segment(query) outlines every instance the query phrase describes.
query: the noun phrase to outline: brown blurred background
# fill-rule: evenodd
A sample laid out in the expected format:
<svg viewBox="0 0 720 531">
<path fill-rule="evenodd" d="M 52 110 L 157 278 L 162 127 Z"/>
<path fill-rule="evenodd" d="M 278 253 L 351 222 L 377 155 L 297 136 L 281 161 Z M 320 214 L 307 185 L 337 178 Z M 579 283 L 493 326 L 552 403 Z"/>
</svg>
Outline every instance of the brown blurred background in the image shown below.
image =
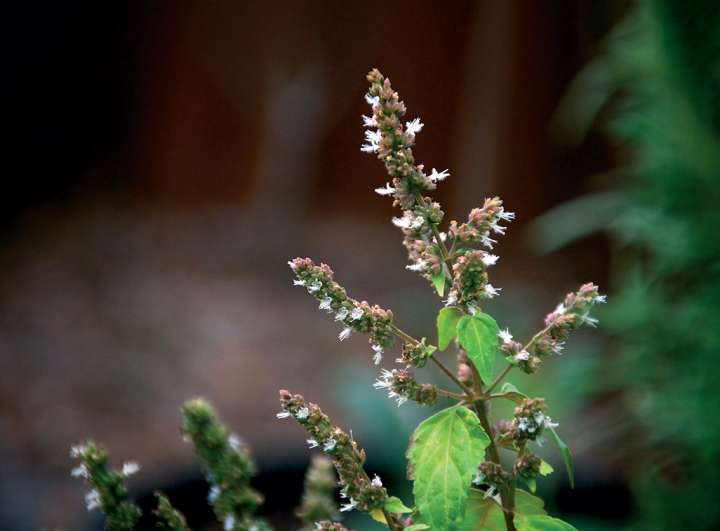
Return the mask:
<svg viewBox="0 0 720 531">
<path fill-rule="evenodd" d="M 425 124 L 415 151 L 419 161 L 453 173 L 436 194 L 450 219 L 461 219 L 486 196 L 500 195 L 518 216 L 498 248 L 501 260 L 492 280 L 504 293 L 493 309 L 514 330 L 530 332 L 565 293 L 584 280 L 606 281 L 608 255 L 603 240 L 590 240 L 549 256 L 540 256 L 525 230 L 538 214 L 589 190 L 587 176 L 608 166 L 606 147 L 591 137 L 582 150 L 562 150 L 549 132 L 549 122 L 569 81 L 593 52 L 599 37 L 622 12 L 623 2 L 560 1 L 216 2 L 48 3 L 10 7 L 4 17 L 6 117 L 10 137 L 6 142 L 0 261 L 0 529 L 97 529 L 100 516 L 84 512 L 82 483 L 69 477 L 68 446 L 90 435 L 108 446 L 116 463 L 137 458 L 144 471 L 130 482 L 134 493 L 142 497 L 158 486 L 175 495 L 197 529 L 211 526 L 199 463 L 178 435 L 179 407 L 185 399 L 201 394 L 214 402 L 224 419 L 251 444 L 263 474 L 258 480 L 268 496 L 267 512 L 287 530 L 308 454 L 299 428 L 275 420 L 277 388 L 287 387 L 319 403 L 367 447 L 371 464 L 402 488 L 403 447 L 412 423 L 426 413 L 409 406 L 399 411 L 370 385 L 376 376 L 364 338 L 337 343 L 337 330 L 302 291 L 293 290 L 286 260 L 300 254 L 330 263 L 352 295 L 393 309 L 399 322 L 416 334 L 434 337 L 433 320 L 440 303 L 418 276 L 407 272 L 399 234 L 388 222 L 395 213 L 389 201 L 372 192 L 388 180 L 377 160 L 360 152 L 366 71 L 376 66 L 389 76 L 408 106 L 410 118 L 420 116 Z M 577 442 L 579 473 L 601 485 L 617 480 L 612 467 L 583 465 L 591 434 Z M 579 340 L 578 360 L 589 359 L 598 349 L 596 336 Z M 545 384 L 562 386 L 548 368 Z"/>
</svg>

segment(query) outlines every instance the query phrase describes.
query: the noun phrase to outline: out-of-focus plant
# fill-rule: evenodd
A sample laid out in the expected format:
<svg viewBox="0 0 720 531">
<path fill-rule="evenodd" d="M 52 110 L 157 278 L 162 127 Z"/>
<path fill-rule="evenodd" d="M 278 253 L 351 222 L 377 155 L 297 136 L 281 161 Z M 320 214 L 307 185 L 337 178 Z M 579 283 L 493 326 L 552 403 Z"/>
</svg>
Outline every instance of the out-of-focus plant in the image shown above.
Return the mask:
<svg viewBox="0 0 720 531">
<path fill-rule="evenodd" d="M 643 438 L 640 452 L 630 457 L 637 466 L 633 474 L 641 526 L 652 530 L 720 529 L 720 505 L 716 502 L 720 486 L 720 423 L 714 418 L 720 408 L 717 362 L 720 356 L 720 117 L 720 8 L 712 0 L 643 0 L 612 30 L 599 57 L 578 75 L 558 115 L 564 131 L 579 140 L 600 113 L 609 118 L 609 131 L 631 160 L 615 172 L 624 182 L 612 191 L 585 197 L 555 209 L 538 222 L 537 229 L 550 250 L 593 231 L 608 231 L 614 244 L 614 302 L 602 314 L 617 340 L 618 355 L 604 362 L 604 381 L 624 393 L 636 430 Z"/>
<path fill-rule="evenodd" d="M 321 449 L 334 464 L 341 495 L 346 501 L 339 511 L 360 510 L 392 530 L 486 531 L 569 531 L 574 527 L 546 514 L 543 501 L 518 487 L 524 485 L 534 493 L 538 477 L 553 473 L 553 468 L 532 451 L 548 436 L 558 445 L 572 485 L 573 477 L 571 454 L 557 433 L 543 398 L 530 398 L 504 379 L 514 369 L 533 375 L 545 360 L 561 352 L 572 330 L 597 323 L 589 311 L 606 300 L 590 282 L 569 294 L 545 318 L 543 327 L 525 343 L 517 342 L 508 330 L 500 330 L 494 318 L 480 308 L 501 291 L 489 283 L 488 271 L 499 259 L 489 251 L 506 229 L 501 223 L 515 218 L 496 196 L 470 212 L 466 223 L 450 222 L 446 233 L 439 230 L 445 213 L 427 194 L 450 174 L 446 171 L 425 173 L 423 165 L 415 163 L 412 148 L 423 125 L 418 118 L 402 123 L 406 110 L 387 78 L 375 69 L 366 76 L 371 85 L 366 97 L 373 114 L 364 117 L 366 142 L 361 150 L 378 155 L 393 182 L 375 190 L 379 195 L 391 196 L 404 213 L 392 222 L 402 230 L 410 264 L 405 267 L 422 275 L 445 302 L 437 317 L 437 346 L 410 336 L 397 325 L 392 312 L 350 297 L 326 264 L 317 264 L 307 257 L 289 261 L 297 286 L 303 286 L 319 303 L 319 307 L 341 324 L 340 341 L 354 333 L 368 334 L 374 363 L 379 366 L 385 352 L 400 342 L 399 369 L 383 369 L 374 387 L 387 391 L 399 406 L 408 401 L 431 406 L 439 400 L 449 400 L 450 405 L 421 422 L 413 433 L 407 453 L 415 500 L 412 508 L 388 492 L 379 476 L 370 477 L 364 468 L 365 453 L 348 432 L 333 424 L 318 406 L 297 395 L 281 389 L 279 418 L 292 418 L 309 432 L 308 446 Z M 254 469 L 246 447 L 220 423 L 210 405 L 197 398 L 183 407 L 183 432 L 205 463 L 210 490 L 208 500 L 226 531 L 261 531 L 270 527 L 254 513 L 263 498 L 249 486 Z M 107 527 L 112 531 L 131 530 L 140 511 L 127 501 L 121 475 L 100 474 L 106 457 L 95 459 L 89 445 L 77 452 L 90 472 L 86 476 L 100 494 L 100 505 L 108 516 Z M 336 482 L 325 461 L 315 461 L 308 472 L 305 495 L 297 513 L 306 528 L 341 530 L 345 527 L 333 520 L 336 512 L 331 495 Z M 439 368 L 456 390 L 418 381 L 412 371 L 430 363 Z M 185 520 L 161 497 L 158 511 L 166 525 L 182 529 Z M 492 423 L 491 405 L 502 400 L 515 404 L 513 417 Z M 458 365 L 451 370 L 439 355 L 453 345 L 456 351 L 448 357 Z M 498 354 L 508 363 L 502 370 L 495 369 Z M 112 498 L 104 492 L 118 492 Z"/>
</svg>

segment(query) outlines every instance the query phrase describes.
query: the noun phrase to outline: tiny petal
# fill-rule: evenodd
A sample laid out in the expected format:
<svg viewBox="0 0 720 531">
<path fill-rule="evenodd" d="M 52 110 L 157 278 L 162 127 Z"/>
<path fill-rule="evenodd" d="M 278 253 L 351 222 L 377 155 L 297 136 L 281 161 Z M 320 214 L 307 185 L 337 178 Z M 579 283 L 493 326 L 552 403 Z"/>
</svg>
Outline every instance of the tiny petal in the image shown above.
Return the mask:
<svg viewBox="0 0 720 531">
<path fill-rule="evenodd" d="M 123 463 L 122 474 L 127 477 L 138 472 L 140 469 L 140 465 L 136 462 L 129 462 Z"/>
<path fill-rule="evenodd" d="M 318 447 L 319 445 L 318 441 L 314 439 L 310 438 L 311 439 L 307 439 L 306 443 L 307 442 L 310 449 Z"/>
<path fill-rule="evenodd" d="M 513 336 L 512 335 L 507 328 L 504 330 L 500 330 L 498 333 L 499 338 L 501 339 L 503 343 L 509 343 L 513 340 Z"/>
<path fill-rule="evenodd" d="M 416 118 L 410 122 L 406 122 L 406 133 L 410 136 L 414 136 L 421 131 L 424 125 L 419 118 Z"/>
<path fill-rule="evenodd" d="M 307 419 L 309 415 L 309 409 L 306 407 L 302 407 L 300 408 L 299 408 L 295 415 L 296 419 L 301 420 Z"/>
<path fill-rule="evenodd" d="M 376 188 L 374 191 L 378 194 L 382 196 L 384 196 L 391 195 L 395 193 L 396 189 L 392 187 L 389 183 L 386 183 L 385 187 Z"/>
<path fill-rule="evenodd" d="M 343 341 L 348 338 L 351 334 L 352 330 L 350 327 L 346 327 L 339 333 L 338 337 L 340 341 Z"/>
<path fill-rule="evenodd" d="M 323 448 L 324 451 L 329 452 L 333 450 L 336 446 L 336 441 L 334 438 L 330 438 L 324 443 Z"/>
<path fill-rule="evenodd" d="M 496 264 L 499 258 L 499 256 L 493 254 L 485 253 L 482 258 L 482 262 L 487 266 L 492 266 Z"/>
<path fill-rule="evenodd" d="M 287 418 L 291 416 L 290 412 L 286 411 L 282 411 L 278 413 L 277 412 L 276 416 L 278 419 L 282 419 Z"/>
<path fill-rule="evenodd" d="M 376 474 L 375 473 L 374 477 L 371 482 L 371 485 L 378 488 L 383 486 L 383 484 L 380 477 Z"/>
<path fill-rule="evenodd" d="M 99 492 L 95 489 L 91 489 L 85 496 L 85 501 L 87 510 L 91 511 L 96 508 L 100 507 L 101 501 Z"/>
<path fill-rule="evenodd" d="M 361 319 L 364 315 L 363 309 L 359 307 L 355 307 L 350 314 L 351 321 L 352 320 L 357 320 Z"/>
<path fill-rule="evenodd" d="M 223 522 L 223 527 L 225 531 L 233 531 L 233 530 L 235 526 L 235 518 L 233 515 L 230 515 L 226 516 Z"/>
<path fill-rule="evenodd" d="M 440 172 L 439 172 L 434 168 L 433 167 L 431 174 L 428 176 L 431 181 L 435 183 L 436 182 L 445 180 L 450 174 L 448 170 L 447 169 Z"/>
<path fill-rule="evenodd" d="M 71 476 L 74 477 L 80 477 L 87 478 L 88 476 L 88 472 L 87 468 L 84 463 L 79 465 L 71 470 Z"/>
<path fill-rule="evenodd" d="M 235 434 L 231 434 L 228 438 L 228 443 L 231 448 L 232 449 L 236 451 L 240 449 L 241 442 L 239 437 Z"/>
</svg>

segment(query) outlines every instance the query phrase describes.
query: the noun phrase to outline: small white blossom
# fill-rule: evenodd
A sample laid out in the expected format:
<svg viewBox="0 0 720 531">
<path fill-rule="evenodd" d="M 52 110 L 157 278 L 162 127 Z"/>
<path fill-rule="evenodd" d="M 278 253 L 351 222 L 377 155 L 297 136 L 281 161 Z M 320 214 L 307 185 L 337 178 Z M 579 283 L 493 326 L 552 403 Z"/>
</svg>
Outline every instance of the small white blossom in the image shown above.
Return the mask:
<svg viewBox="0 0 720 531">
<path fill-rule="evenodd" d="M 340 341 L 344 341 L 346 339 L 351 335 L 352 330 L 353 329 L 349 327 L 345 327 L 339 334 L 338 337 Z"/>
<path fill-rule="evenodd" d="M 74 458 L 78 458 L 84 455 L 86 448 L 84 445 L 75 445 L 70 448 L 70 457 Z"/>
<path fill-rule="evenodd" d="M 231 434 L 228 438 L 228 443 L 231 448 L 235 451 L 239 450 L 241 445 L 241 441 L 239 437 L 235 434 Z"/>
<path fill-rule="evenodd" d="M 455 290 L 451 290 L 448 294 L 448 296 L 445 302 L 445 306 L 449 306 L 454 305 L 457 301 L 457 294 Z"/>
<path fill-rule="evenodd" d="M 493 244 L 497 243 L 497 240 L 490 238 L 488 234 L 483 234 L 481 237 L 481 243 L 489 249 L 493 249 Z"/>
<path fill-rule="evenodd" d="M 136 473 L 141 469 L 139 463 L 130 461 L 132 462 L 127 462 L 123 464 L 122 470 L 122 474 L 127 477 Z"/>
<path fill-rule="evenodd" d="M 546 416 L 545 415 L 544 423 L 544 427 L 549 429 L 554 428 L 559 426 L 559 423 L 553 422 L 551 418 Z"/>
<path fill-rule="evenodd" d="M 364 313 L 363 309 L 359 307 L 355 307 L 350 314 L 350 319 L 354 321 L 357 320 L 361 319 L 364 315 Z"/>
<path fill-rule="evenodd" d="M 512 335 L 507 328 L 504 330 L 500 330 L 498 333 L 499 338 L 501 339 L 503 343 L 509 343 L 513 340 L 513 336 Z"/>
<path fill-rule="evenodd" d="M 323 448 L 324 452 L 329 452 L 333 450 L 336 446 L 336 441 L 334 438 L 330 438 L 324 443 Z"/>
<path fill-rule="evenodd" d="M 415 118 L 415 119 L 406 123 L 406 132 L 409 136 L 414 137 L 417 133 L 421 131 L 424 125 L 419 118 Z"/>
<path fill-rule="evenodd" d="M 371 485 L 378 488 L 383 486 L 383 484 L 380 477 L 376 474 L 375 473 L 374 477 L 371 482 Z"/>
<path fill-rule="evenodd" d="M 223 527 L 225 531 L 233 531 L 233 530 L 235 526 L 235 519 L 234 515 L 231 514 L 226 516 L 223 522 Z"/>
<path fill-rule="evenodd" d="M 434 183 L 445 180 L 450 174 L 448 170 L 447 169 L 440 172 L 439 172 L 434 168 L 433 167 L 431 174 L 428 176 L 430 180 Z"/>
<path fill-rule="evenodd" d="M 581 321 L 585 324 L 592 327 L 596 327 L 598 322 L 598 319 L 594 318 L 589 315 L 589 312 L 581 316 Z"/>
<path fill-rule="evenodd" d="M 365 99 L 368 104 L 373 105 L 379 104 L 379 96 L 372 96 L 372 95 L 368 93 L 365 95 Z"/>
<path fill-rule="evenodd" d="M 300 279 L 301 280 L 293 280 L 293 285 L 296 286 L 305 286 L 306 282 L 304 280 Z"/>
<path fill-rule="evenodd" d="M 303 406 L 304 407 L 299 408 L 296 413 L 295 416 L 296 419 L 301 420 L 307 419 L 309 415 L 309 410 L 308 408 Z"/>
<path fill-rule="evenodd" d="M 499 256 L 493 254 L 485 253 L 482 258 L 482 262 L 487 266 L 492 266 L 496 264 L 499 258 Z"/>
<path fill-rule="evenodd" d="M 221 491 L 220 487 L 215 485 L 212 485 L 208 493 L 207 498 L 208 502 L 212 504 L 213 503 L 220 497 Z"/>
<path fill-rule="evenodd" d="M 309 293 L 313 293 L 321 289 L 322 287 L 322 283 L 318 280 L 307 286 L 307 289 Z"/>
<path fill-rule="evenodd" d="M 319 444 L 317 440 L 310 438 L 311 439 L 307 439 L 306 443 L 307 442 L 310 449 L 314 448 L 319 447 Z"/>
<path fill-rule="evenodd" d="M 331 305 L 333 300 L 329 297 L 325 297 L 320 301 L 319 308 L 321 310 L 332 311 Z"/>
<path fill-rule="evenodd" d="M 499 218 L 506 221 L 510 221 L 516 218 L 515 213 L 511 212 L 508 212 L 503 209 L 505 208 L 501 206 L 497 214 L 498 218 Z"/>
<path fill-rule="evenodd" d="M 381 139 L 382 141 L 382 134 L 380 130 L 373 131 L 368 129 L 365 133 L 366 144 L 361 145 L 361 151 L 369 153 L 375 152 L 379 150 Z"/>
<path fill-rule="evenodd" d="M 341 512 L 347 512 L 352 510 L 356 507 L 358 502 L 351 498 L 350 499 L 349 503 L 342 505 L 340 509 Z"/>
<path fill-rule="evenodd" d="M 293 271 L 297 269 L 295 268 L 297 267 L 294 261 L 291 260 L 287 262 L 288 265 Z"/>
<path fill-rule="evenodd" d="M 278 413 L 277 412 L 276 416 L 278 419 L 282 419 L 287 418 L 291 416 L 290 412 L 286 411 L 282 411 Z"/>
<path fill-rule="evenodd" d="M 492 231 L 498 234 L 504 235 L 506 231 L 507 228 L 503 226 L 499 225 L 499 220 L 493 220 L 490 224 L 489 226 Z"/>
<path fill-rule="evenodd" d="M 86 508 L 89 512 L 101 506 L 101 501 L 99 492 L 95 489 L 91 489 L 85 496 L 85 500 Z"/>
<path fill-rule="evenodd" d="M 390 183 L 386 183 L 385 187 L 376 188 L 374 191 L 378 194 L 382 196 L 393 195 L 396 191 L 396 189 L 391 186 Z"/>
<path fill-rule="evenodd" d="M 481 485 L 484 481 L 486 476 L 485 475 L 485 474 L 479 471 L 477 471 L 472 481 L 473 484 L 477 486 Z"/>
<path fill-rule="evenodd" d="M 522 351 L 515 354 L 514 359 L 516 361 L 527 361 L 530 359 L 530 355 L 526 350 L 522 350 Z"/>
<path fill-rule="evenodd" d="M 349 312 L 347 308 L 343 306 L 337 312 L 335 316 L 335 321 L 343 321 L 347 316 Z"/>
<path fill-rule="evenodd" d="M 489 283 L 484 286 L 485 295 L 486 294 L 488 298 L 493 298 L 497 296 L 501 290 L 501 288 L 496 288 L 491 285 Z"/>
<path fill-rule="evenodd" d="M 411 271 L 420 272 L 424 271 L 428 263 L 424 260 L 419 260 L 413 264 L 407 265 L 406 264 L 406 269 Z"/>
<path fill-rule="evenodd" d="M 553 313 L 553 314 L 558 315 L 563 315 L 566 311 L 566 307 L 565 307 L 564 303 L 559 303 L 555 309 Z"/>
<path fill-rule="evenodd" d="M 363 122 L 363 126 L 366 127 L 377 127 L 378 125 L 377 121 L 374 115 L 369 116 L 365 115 L 362 116 Z"/>
<path fill-rule="evenodd" d="M 392 218 L 392 223 L 396 226 L 402 229 L 419 229 L 426 222 L 422 216 L 416 216 L 410 211 L 404 211 L 402 219 L 396 217 Z"/>
<path fill-rule="evenodd" d="M 593 298 L 593 302 L 599 304 L 606 303 L 607 297 L 606 295 L 598 295 Z"/>
<path fill-rule="evenodd" d="M 72 477 L 78 477 L 87 478 L 88 476 L 88 472 L 87 468 L 84 463 L 72 469 L 70 473 Z"/>
<path fill-rule="evenodd" d="M 382 360 L 383 356 L 384 350 L 380 345 L 374 344 L 370 346 L 374 352 L 373 359 L 373 361 L 375 365 L 379 365 Z"/>
</svg>

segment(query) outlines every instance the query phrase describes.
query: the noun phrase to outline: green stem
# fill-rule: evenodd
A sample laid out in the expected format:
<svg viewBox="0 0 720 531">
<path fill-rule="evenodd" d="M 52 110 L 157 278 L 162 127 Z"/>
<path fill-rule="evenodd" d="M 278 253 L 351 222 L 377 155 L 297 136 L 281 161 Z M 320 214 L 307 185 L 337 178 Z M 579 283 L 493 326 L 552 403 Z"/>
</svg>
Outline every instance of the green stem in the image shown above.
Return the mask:
<svg viewBox="0 0 720 531">
<path fill-rule="evenodd" d="M 475 399 L 473 391 L 464 384 L 443 364 L 433 356 L 429 357 L 450 379 L 464 391 L 467 396 L 471 401 Z"/>
<path fill-rule="evenodd" d="M 486 390 L 486 395 L 489 395 L 510 371 L 514 366 L 510 363 L 495 379 Z"/>
</svg>

